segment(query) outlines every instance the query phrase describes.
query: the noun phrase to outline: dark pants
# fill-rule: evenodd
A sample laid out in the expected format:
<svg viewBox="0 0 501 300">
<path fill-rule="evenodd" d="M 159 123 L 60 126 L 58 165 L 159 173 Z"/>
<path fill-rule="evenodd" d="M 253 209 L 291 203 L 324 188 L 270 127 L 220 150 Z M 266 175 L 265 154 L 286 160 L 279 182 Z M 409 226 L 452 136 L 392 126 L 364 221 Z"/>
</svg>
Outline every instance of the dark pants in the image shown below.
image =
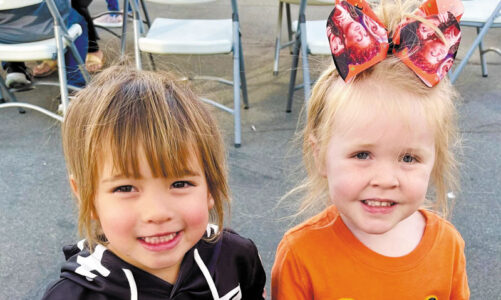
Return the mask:
<svg viewBox="0 0 501 300">
<path fill-rule="evenodd" d="M 93 23 L 92 18 L 88 9 L 88 7 L 93 0 L 71 0 L 71 6 L 84 18 L 87 23 L 88 33 L 88 52 L 90 53 L 99 51 L 99 47 L 97 42 L 98 38 L 97 32 Z"/>
</svg>

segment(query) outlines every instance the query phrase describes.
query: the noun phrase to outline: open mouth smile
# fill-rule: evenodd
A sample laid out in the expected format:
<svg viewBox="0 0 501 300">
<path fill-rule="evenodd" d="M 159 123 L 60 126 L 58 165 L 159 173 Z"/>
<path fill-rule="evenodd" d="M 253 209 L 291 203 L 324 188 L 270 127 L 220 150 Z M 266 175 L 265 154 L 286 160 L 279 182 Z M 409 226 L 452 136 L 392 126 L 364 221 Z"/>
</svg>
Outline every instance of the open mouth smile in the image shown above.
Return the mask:
<svg viewBox="0 0 501 300">
<path fill-rule="evenodd" d="M 172 233 L 163 235 L 153 236 L 143 237 L 139 237 L 138 239 L 143 241 L 148 244 L 154 244 L 152 245 L 158 244 L 165 243 L 170 241 L 174 239 L 178 233 L 176 232 Z"/>
<path fill-rule="evenodd" d="M 361 202 L 366 205 L 372 207 L 390 207 L 396 205 L 396 202 L 391 201 L 387 200 L 362 200 Z"/>
<path fill-rule="evenodd" d="M 178 231 L 179 232 L 164 233 L 156 235 L 151 236 L 139 237 L 137 239 L 141 244 L 144 247 L 148 250 L 153 251 L 163 251 L 171 249 L 175 247 L 181 240 L 182 232 Z"/>
</svg>

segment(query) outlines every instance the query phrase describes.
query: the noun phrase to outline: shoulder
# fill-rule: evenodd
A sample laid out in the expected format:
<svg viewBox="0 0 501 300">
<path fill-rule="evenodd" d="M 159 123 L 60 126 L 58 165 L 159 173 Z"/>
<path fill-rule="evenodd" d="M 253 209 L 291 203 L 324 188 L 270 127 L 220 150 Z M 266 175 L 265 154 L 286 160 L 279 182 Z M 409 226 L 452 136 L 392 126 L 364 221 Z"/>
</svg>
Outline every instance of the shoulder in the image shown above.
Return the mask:
<svg viewBox="0 0 501 300">
<path fill-rule="evenodd" d="M 451 222 L 443 218 L 435 213 L 431 211 L 426 210 L 422 210 L 423 215 L 425 216 L 427 224 L 426 226 L 426 230 L 429 230 L 436 234 L 436 241 L 437 247 L 445 248 L 449 249 L 447 251 L 455 250 L 462 252 L 465 246 L 465 243 L 460 233 Z"/>
<path fill-rule="evenodd" d="M 262 299 L 263 292 L 266 281 L 266 275 L 256 246 L 252 240 L 247 238 L 243 237 L 231 229 L 224 229 L 216 242 L 212 245 L 212 252 L 217 261 L 214 268 L 217 285 L 223 290 L 234 290 L 236 285 L 241 291 L 243 299 Z"/>
<path fill-rule="evenodd" d="M 422 214 L 423 213 L 427 221 L 427 225 L 431 230 L 436 230 L 445 237 L 455 240 L 464 242 L 459 232 L 451 222 L 445 219 L 434 212 L 427 210 L 422 210 Z"/>
<path fill-rule="evenodd" d="M 60 279 L 52 283 L 47 289 L 45 293 L 42 298 L 42 300 L 81 300 L 104 300 L 108 298 L 102 294 L 98 294 L 91 291 L 87 289 L 83 286 L 69 279 L 65 278 L 60 278 Z"/>
<path fill-rule="evenodd" d="M 222 239 L 223 247 L 230 247 L 237 251 L 251 251 L 255 250 L 257 253 L 257 248 L 252 240 L 241 236 L 241 235 L 231 229 L 225 228 L 222 232 L 222 234 L 220 238 Z"/>
<path fill-rule="evenodd" d="M 220 237 L 221 251 L 219 261 L 238 265 L 238 268 L 245 269 L 256 269 L 254 268 L 263 269 L 257 247 L 251 239 L 243 237 L 231 229 L 224 229 Z"/>
<path fill-rule="evenodd" d="M 314 242 L 318 240 L 323 240 L 326 234 L 330 234 L 333 225 L 339 215 L 337 209 L 333 206 L 329 206 L 318 214 L 290 229 L 285 233 L 283 239 L 281 243 L 285 243 L 293 245 L 296 244 L 303 244 L 308 241 Z"/>
</svg>

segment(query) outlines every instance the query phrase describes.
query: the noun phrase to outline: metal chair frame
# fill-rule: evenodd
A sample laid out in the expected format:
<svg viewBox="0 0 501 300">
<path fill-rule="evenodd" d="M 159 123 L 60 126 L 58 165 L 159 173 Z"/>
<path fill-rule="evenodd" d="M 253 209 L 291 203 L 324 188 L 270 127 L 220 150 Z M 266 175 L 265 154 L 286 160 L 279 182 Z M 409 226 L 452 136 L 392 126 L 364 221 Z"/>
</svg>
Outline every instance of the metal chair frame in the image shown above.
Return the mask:
<svg viewBox="0 0 501 300">
<path fill-rule="evenodd" d="M 292 46 L 295 42 L 293 28 L 292 30 L 291 12 L 290 8 L 291 4 L 300 5 L 301 0 L 279 0 L 278 18 L 276 27 L 275 50 L 274 62 L 273 69 L 273 75 L 278 75 L 279 56 L 280 52 L 283 48 L 289 47 L 292 53 Z M 281 40 L 282 38 L 282 31 L 283 15 L 284 5 L 285 3 L 286 21 L 288 37 L 288 41 L 282 44 Z M 307 5 L 314 6 L 320 6 L 333 5 L 334 0 L 328 2 L 328 0 L 307 0 Z"/>
<path fill-rule="evenodd" d="M 68 32 L 64 22 L 53 0 L 43 0 L 38 2 L 39 3 L 45 1 L 54 21 L 54 33 L 57 51 L 54 55 L 53 59 L 57 59 L 58 67 L 59 84 L 57 83 L 45 82 L 35 82 L 29 87 L 21 89 L 8 89 L 2 77 L 0 77 L 0 99 L 6 99 L 2 96 L 6 95 L 10 102 L 0 104 L 0 108 L 11 107 L 18 107 L 20 113 L 24 113 L 23 108 L 28 108 L 42 113 L 50 117 L 59 121 L 63 121 L 63 117 L 44 108 L 28 103 L 19 102 L 13 93 L 33 88 L 36 85 L 59 85 L 60 89 L 63 116 L 66 113 L 69 102 L 68 89 L 75 91 L 79 91 L 79 88 L 67 84 L 66 71 L 66 67 L 64 59 L 64 52 L 65 46 L 64 41 L 66 41 L 68 47 L 79 64 L 79 68 L 83 75 L 86 82 L 90 81 L 90 76 L 85 67 L 85 65 L 76 48 Z M 25 60 L 31 60 L 28 56 Z"/>
<path fill-rule="evenodd" d="M 233 53 L 233 82 L 222 78 L 210 76 L 198 76 L 189 79 L 202 80 L 213 80 L 225 84 L 233 86 L 233 108 L 221 104 L 213 100 L 205 98 L 199 98 L 203 101 L 233 115 L 234 119 L 234 146 L 237 148 L 241 146 L 241 114 L 240 91 L 242 94 L 242 98 L 244 105 L 244 109 L 248 109 L 249 105 L 247 91 L 247 86 L 245 74 L 244 60 L 241 37 L 237 1 L 235 0 L 230 0 L 232 9 L 232 35 L 233 35 L 231 52 Z M 135 1 L 131 1 L 133 16 L 134 40 L 134 52 L 136 68 L 142 70 L 141 52 L 139 48 L 139 37 L 145 32 L 142 23 L 140 16 L 140 10 L 138 5 Z M 146 12 L 146 7 L 142 0 L 139 1 L 142 3 L 142 10 Z M 124 10 L 128 8 L 124 4 Z M 124 50 L 124 39 L 122 39 Z M 159 2 L 158 0 L 152 2 Z M 126 3 L 128 0 L 124 0 Z"/>
<path fill-rule="evenodd" d="M 501 16 L 501 1 L 499 1 L 496 7 L 492 12 L 490 16 L 483 22 L 479 22 L 461 21 L 460 26 L 476 27 L 477 36 L 459 65 L 449 74 L 451 83 L 454 83 L 468 62 L 477 46 L 479 48 L 480 58 L 482 70 L 482 76 L 487 78 L 488 74 L 487 69 L 487 64 L 484 55 L 488 52 L 494 52 L 501 56 L 501 50 L 497 48 L 484 48 L 483 40 L 485 36 L 490 28 L 501 28 L 501 23 L 494 23 L 496 19 Z"/>
</svg>

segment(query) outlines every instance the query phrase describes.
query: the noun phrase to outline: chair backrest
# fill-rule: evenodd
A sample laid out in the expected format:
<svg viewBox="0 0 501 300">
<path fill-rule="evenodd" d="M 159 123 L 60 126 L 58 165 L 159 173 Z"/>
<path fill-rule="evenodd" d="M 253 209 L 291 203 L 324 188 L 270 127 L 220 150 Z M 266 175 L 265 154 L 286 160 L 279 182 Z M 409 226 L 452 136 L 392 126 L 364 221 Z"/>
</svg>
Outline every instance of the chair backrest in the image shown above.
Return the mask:
<svg viewBox="0 0 501 300">
<path fill-rule="evenodd" d="M 322 6 L 331 5 L 333 6 L 335 2 L 335 0 L 307 0 L 307 5 L 316 6 Z M 299 0 L 278 0 L 281 2 L 292 4 L 299 5 L 301 1 Z"/>
<path fill-rule="evenodd" d="M 461 19 L 462 22 L 478 22 L 482 23 L 486 22 L 496 8 L 500 0 L 464 0 L 462 1 L 464 8 L 464 13 Z M 494 21 L 494 24 L 498 24 L 501 23 L 501 17 L 497 17 Z"/>
<path fill-rule="evenodd" d="M 25 7 L 29 6 L 43 2 L 45 0 L 0 0 L 0 10 L 6 10 Z"/>
<path fill-rule="evenodd" d="M 198 4 L 203 3 L 214 2 L 218 0 L 145 0 L 148 2 L 163 4 L 179 5 L 188 4 L 186 5 L 193 4 Z"/>
</svg>

